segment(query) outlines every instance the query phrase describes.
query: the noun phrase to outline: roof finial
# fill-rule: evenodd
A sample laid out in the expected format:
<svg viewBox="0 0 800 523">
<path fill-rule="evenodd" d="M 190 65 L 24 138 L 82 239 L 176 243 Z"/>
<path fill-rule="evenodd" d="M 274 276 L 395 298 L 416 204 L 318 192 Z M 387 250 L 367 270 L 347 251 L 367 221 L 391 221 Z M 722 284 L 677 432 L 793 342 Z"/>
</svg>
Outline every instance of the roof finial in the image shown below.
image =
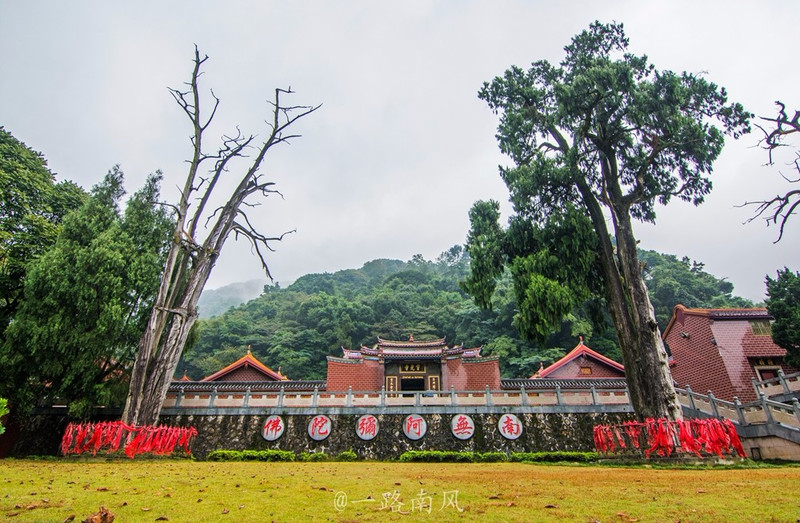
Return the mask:
<svg viewBox="0 0 800 523">
<path fill-rule="evenodd" d="M 414 337 L 413 334 L 414 333 L 410 334 L 409 341 L 414 341 Z"/>
<path fill-rule="evenodd" d="M 250 355 L 251 355 L 251 345 L 248 345 L 247 348 L 247 354 Z"/>
<path fill-rule="evenodd" d="M 583 343 L 583 337 L 581 334 L 579 337 L 579 341 L 580 343 L 578 344 L 582 345 Z"/>
</svg>

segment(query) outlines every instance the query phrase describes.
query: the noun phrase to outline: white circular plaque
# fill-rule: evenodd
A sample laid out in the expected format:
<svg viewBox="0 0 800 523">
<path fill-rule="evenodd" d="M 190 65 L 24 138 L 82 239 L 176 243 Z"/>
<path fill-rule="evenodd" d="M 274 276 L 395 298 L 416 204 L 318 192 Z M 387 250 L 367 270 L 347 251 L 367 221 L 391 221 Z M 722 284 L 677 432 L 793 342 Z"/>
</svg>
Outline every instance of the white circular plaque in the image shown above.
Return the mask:
<svg viewBox="0 0 800 523">
<path fill-rule="evenodd" d="M 377 418 L 373 415 L 364 415 L 359 418 L 356 427 L 356 432 L 359 438 L 366 441 L 374 439 L 377 435 L 379 428 L 379 424 Z"/>
<path fill-rule="evenodd" d="M 475 426 L 474 422 L 470 416 L 463 414 L 457 414 L 452 417 L 451 422 L 451 430 L 453 435 L 457 438 L 462 440 L 466 440 L 472 437 L 475 430 Z"/>
<path fill-rule="evenodd" d="M 413 414 L 406 417 L 403 426 L 403 431 L 406 436 L 407 437 L 412 440 L 419 440 L 426 434 L 427 428 L 427 424 L 424 418 L 418 415 Z"/>
<path fill-rule="evenodd" d="M 285 424 L 281 417 L 276 415 L 273 415 L 268 417 L 263 426 L 262 431 L 262 437 L 268 441 L 274 441 L 281 437 L 285 430 Z"/>
<path fill-rule="evenodd" d="M 498 429 L 502 436 L 507 439 L 514 440 L 520 437 L 522 433 L 522 425 L 518 417 L 513 414 L 503 414 L 498 421 Z"/>
<path fill-rule="evenodd" d="M 308 425 L 308 434 L 314 441 L 321 441 L 325 439 L 330 435 L 332 423 L 330 419 L 324 415 L 317 415 L 312 418 Z"/>
</svg>

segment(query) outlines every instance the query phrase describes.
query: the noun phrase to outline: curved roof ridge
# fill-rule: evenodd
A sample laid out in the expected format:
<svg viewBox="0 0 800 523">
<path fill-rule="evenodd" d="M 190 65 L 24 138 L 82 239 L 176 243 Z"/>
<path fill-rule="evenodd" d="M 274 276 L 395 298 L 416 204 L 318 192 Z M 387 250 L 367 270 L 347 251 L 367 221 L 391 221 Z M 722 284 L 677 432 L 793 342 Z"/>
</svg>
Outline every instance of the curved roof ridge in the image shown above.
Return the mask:
<svg viewBox="0 0 800 523">
<path fill-rule="evenodd" d="M 248 347 L 248 351 L 244 356 L 220 370 L 200 380 L 203 382 L 219 380 L 218 379 L 241 367 L 249 365 L 262 372 L 277 381 L 285 381 L 290 379 L 278 371 L 275 371 L 258 360 L 252 354 Z"/>
<path fill-rule="evenodd" d="M 563 357 L 546 368 L 539 371 L 533 375 L 539 378 L 544 378 L 570 362 L 583 355 L 591 357 L 624 373 L 624 366 L 617 362 L 591 349 L 587 346 L 583 344 L 583 340 L 581 336 L 579 344 Z"/>
</svg>

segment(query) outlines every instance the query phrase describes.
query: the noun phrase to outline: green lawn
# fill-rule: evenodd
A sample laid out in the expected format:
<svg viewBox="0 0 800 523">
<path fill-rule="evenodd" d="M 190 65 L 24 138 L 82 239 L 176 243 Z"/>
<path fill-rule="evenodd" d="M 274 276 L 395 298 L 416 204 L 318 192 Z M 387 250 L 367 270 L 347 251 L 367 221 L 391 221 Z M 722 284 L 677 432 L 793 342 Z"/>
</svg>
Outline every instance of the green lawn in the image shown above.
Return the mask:
<svg viewBox="0 0 800 523">
<path fill-rule="evenodd" d="M 56 461 L 0 460 L 0 519 L 8 521 L 63 521 L 72 514 L 78 522 L 105 505 L 121 521 L 272 521 L 350 521 L 429 520 L 532 521 L 543 520 L 614 521 L 796 521 L 800 516 L 800 467 L 693 470 L 515 464 L 439 464 L 371 462 L 339 463 L 192 462 L 187 460 L 121 461 Z"/>
</svg>

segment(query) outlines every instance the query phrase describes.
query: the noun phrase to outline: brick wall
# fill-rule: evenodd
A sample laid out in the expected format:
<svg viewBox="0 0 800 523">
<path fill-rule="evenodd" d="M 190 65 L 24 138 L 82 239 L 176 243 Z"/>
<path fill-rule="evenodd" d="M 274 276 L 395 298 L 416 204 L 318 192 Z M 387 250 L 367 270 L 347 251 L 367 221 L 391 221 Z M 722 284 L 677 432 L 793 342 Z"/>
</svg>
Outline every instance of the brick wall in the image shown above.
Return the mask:
<svg viewBox="0 0 800 523">
<path fill-rule="evenodd" d="M 498 390 L 501 388 L 500 381 L 499 360 L 495 359 L 479 361 L 474 362 L 467 360 L 462 360 L 464 369 L 467 375 L 466 386 L 466 390 L 482 390 L 488 387 L 493 390 Z"/>
<path fill-rule="evenodd" d="M 327 391 L 346 391 L 350 386 L 355 391 L 375 391 L 380 390 L 383 385 L 383 367 L 379 362 L 371 360 L 364 360 L 356 362 L 345 362 L 332 359 L 328 361 L 327 374 Z"/>
</svg>

